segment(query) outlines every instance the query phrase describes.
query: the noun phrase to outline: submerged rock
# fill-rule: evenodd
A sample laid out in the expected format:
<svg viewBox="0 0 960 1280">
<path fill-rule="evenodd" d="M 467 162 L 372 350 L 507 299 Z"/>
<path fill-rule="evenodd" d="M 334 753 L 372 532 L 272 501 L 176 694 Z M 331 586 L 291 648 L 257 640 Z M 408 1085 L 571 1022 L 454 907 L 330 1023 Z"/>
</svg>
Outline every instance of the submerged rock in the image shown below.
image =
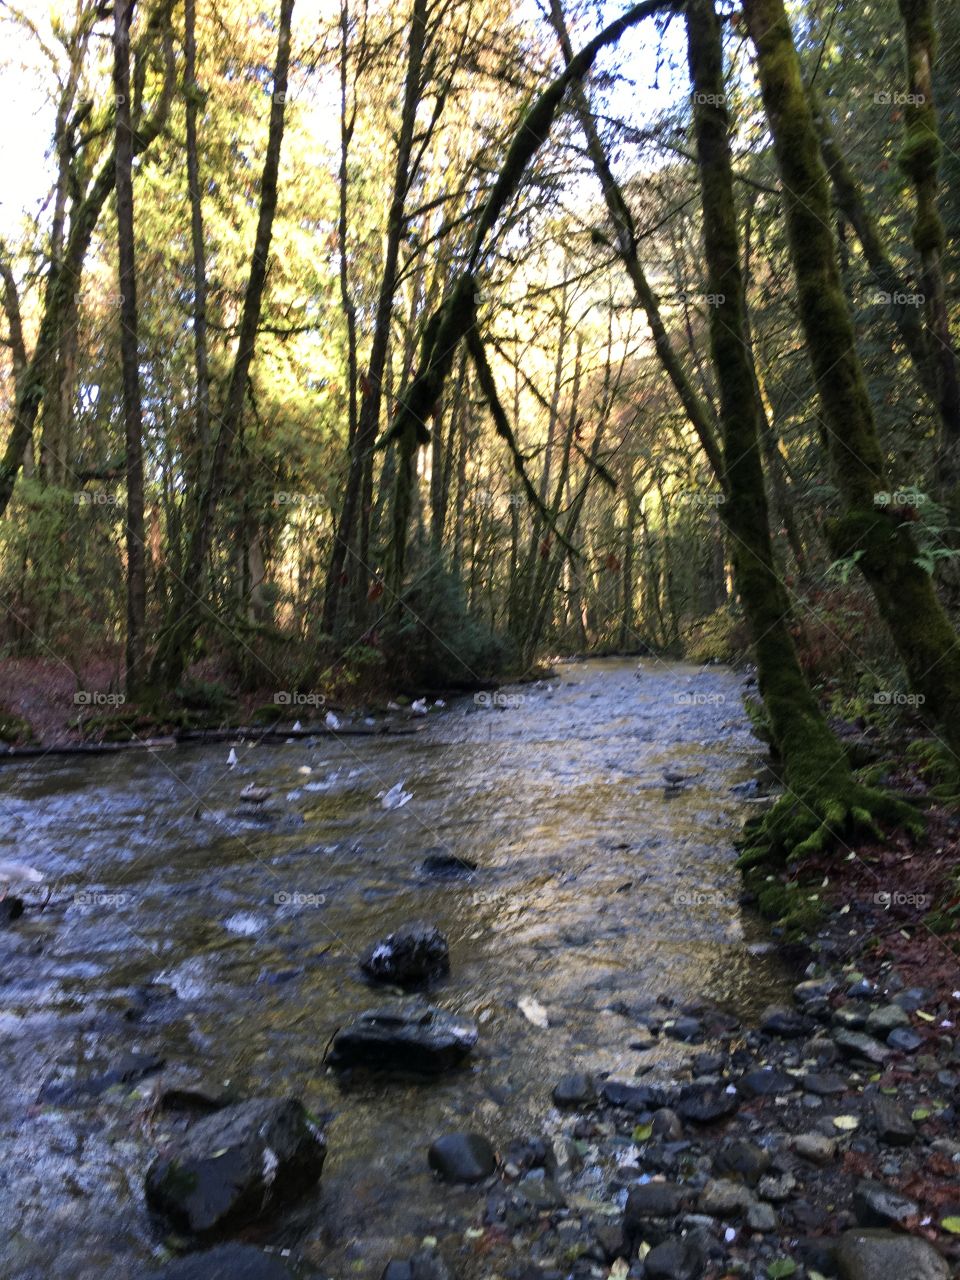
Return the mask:
<svg viewBox="0 0 960 1280">
<path fill-rule="evenodd" d="M 455 876 L 467 876 L 478 870 L 478 864 L 465 857 L 443 852 L 435 852 L 427 855 L 423 860 L 421 866 L 422 871 L 428 875 L 444 877 Z"/>
<path fill-rule="evenodd" d="M 916 1135 L 915 1127 L 909 1115 L 891 1099 L 881 1095 L 875 1099 L 873 1109 L 878 1141 L 891 1146 L 908 1146 L 913 1142 Z"/>
<path fill-rule="evenodd" d="M 281 1259 L 251 1246 L 231 1243 L 178 1259 L 157 1272 L 150 1272 L 144 1280 L 215 1280 L 291 1280 L 296 1275 Z"/>
<path fill-rule="evenodd" d="M 669 1217 L 679 1213 L 688 1194 L 686 1188 L 674 1183 L 652 1181 L 632 1187 L 627 1198 L 623 1219 L 624 1231 L 629 1235 L 640 1234 L 644 1231 L 645 1219 Z"/>
<path fill-rule="evenodd" d="M 420 985 L 449 971 L 449 949 L 447 939 L 437 927 L 417 922 L 403 926 L 383 939 L 371 945 L 360 957 L 361 968 L 372 980 L 404 986 Z"/>
<path fill-rule="evenodd" d="M 438 1073 L 456 1067 L 471 1050 L 478 1040 L 478 1030 L 475 1023 L 419 1001 L 399 1001 L 364 1012 L 352 1023 L 336 1032 L 328 1062 L 336 1068 L 362 1067 L 375 1070 Z"/>
<path fill-rule="evenodd" d="M 805 1035 L 807 1028 L 807 1022 L 801 1015 L 794 1010 L 777 1005 L 770 1005 L 763 1011 L 760 1022 L 761 1030 L 767 1034 L 784 1038 L 795 1038 Z"/>
<path fill-rule="evenodd" d="M 650 1280 L 701 1280 L 706 1259 L 702 1247 L 697 1241 L 690 1239 L 671 1239 L 655 1246 L 646 1256 L 644 1261 L 645 1275 Z"/>
<path fill-rule="evenodd" d="M 480 1181 L 494 1172 L 496 1167 L 496 1157 L 493 1147 L 484 1136 L 474 1133 L 452 1133 L 439 1138 L 430 1145 L 427 1158 L 431 1168 L 445 1181 L 470 1183 Z"/>
<path fill-rule="evenodd" d="M 326 1152 L 325 1141 L 297 1099 L 257 1099 L 228 1107 L 194 1124 L 182 1139 L 150 1165 L 145 1182 L 147 1204 L 180 1230 L 197 1235 L 213 1234 L 248 1222 L 299 1196 L 320 1178 Z"/>
<path fill-rule="evenodd" d="M 844 1233 L 835 1252 L 836 1263 L 842 1280 L 949 1280 L 950 1271 L 946 1262 L 929 1243 L 916 1237 L 880 1230 L 853 1229 Z"/>
<path fill-rule="evenodd" d="M 918 1214 L 919 1210 L 918 1204 L 885 1185 L 871 1180 L 862 1180 L 855 1188 L 853 1198 L 854 1213 L 859 1224 L 865 1227 L 882 1227 L 896 1224 L 901 1225 Z"/>
<path fill-rule="evenodd" d="M 45 1084 L 40 1091 L 37 1102 L 44 1104 L 62 1105 L 83 1102 L 97 1097 L 114 1087 L 132 1086 L 144 1078 L 161 1070 L 165 1064 L 164 1058 L 151 1054 L 130 1053 L 121 1057 L 115 1066 L 100 1074 L 83 1079 L 77 1078 L 66 1081 Z"/>
</svg>

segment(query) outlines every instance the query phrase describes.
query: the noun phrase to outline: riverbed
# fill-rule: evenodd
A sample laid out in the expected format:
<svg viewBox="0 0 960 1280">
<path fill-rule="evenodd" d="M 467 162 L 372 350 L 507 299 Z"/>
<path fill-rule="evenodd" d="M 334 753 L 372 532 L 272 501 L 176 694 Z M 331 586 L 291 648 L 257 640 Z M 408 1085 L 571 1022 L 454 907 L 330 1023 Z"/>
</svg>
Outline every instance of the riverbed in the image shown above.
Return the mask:
<svg viewBox="0 0 960 1280">
<path fill-rule="evenodd" d="M 650 659 L 563 663 L 552 679 L 461 699 L 416 721 L 416 735 L 302 739 L 275 746 L 234 743 L 237 765 L 228 764 L 229 744 L 11 764 L 0 770 L 0 826 L 5 854 L 42 868 L 54 891 L 44 911 L 42 893 L 30 893 L 27 914 L 0 931 L 0 1111 L 1 1277 L 145 1276 L 166 1255 L 143 1203 L 142 1174 L 170 1124 L 150 1103 L 158 1086 L 193 1079 L 238 1096 L 294 1094 L 328 1122 L 329 1156 L 318 1191 L 253 1239 L 289 1248 L 329 1275 L 377 1276 L 396 1245 L 442 1231 L 452 1199 L 427 1171 L 425 1148 L 440 1132 L 471 1126 L 501 1142 L 554 1125 L 551 1084 L 573 1069 L 631 1077 L 641 1063 L 668 1066 L 676 1044 L 635 1051 L 629 1032 L 661 996 L 681 1003 L 702 997 L 745 1019 L 783 993 L 788 980 L 758 923 L 739 906 L 733 840 L 755 802 L 751 787 L 764 755 L 742 711 L 742 674 Z M 467 1068 L 430 1083 L 337 1080 L 322 1063 L 335 1028 L 382 997 L 364 981 L 356 959 L 366 945 L 406 921 L 437 923 L 450 941 L 451 972 L 430 994 L 437 1004 L 478 1021 L 481 1040 Z M 96 1077 L 133 1053 L 161 1057 L 166 1065 L 139 1085 L 71 1098 L 56 1087 Z M 459 873 L 436 876 L 423 860 L 438 853 L 460 862 Z M 260 807 L 239 798 L 249 784 L 272 791 Z M 400 784 L 410 800 L 391 809 L 381 799 Z"/>
</svg>

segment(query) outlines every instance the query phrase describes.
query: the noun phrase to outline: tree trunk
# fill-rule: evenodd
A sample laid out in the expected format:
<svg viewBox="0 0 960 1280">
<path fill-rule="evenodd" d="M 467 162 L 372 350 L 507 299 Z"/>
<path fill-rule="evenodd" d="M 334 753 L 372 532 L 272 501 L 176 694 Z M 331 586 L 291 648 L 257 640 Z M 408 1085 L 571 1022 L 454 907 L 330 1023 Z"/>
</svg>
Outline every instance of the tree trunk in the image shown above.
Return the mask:
<svg viewBox="0 0 960 1280">
<path fill-rule="evenodd" d="M 126 456 L 126 515 L 127 595 L 126 690 L 128 698 L 137 699 L 144 673 L 146 594 L 144 496 L 144 480 L 137 312 L 134 214 L 132 168 L 134 148 L 130 98 L 130 32 L 134 0 L 114 0 L 114 60 L 113 75 L 116 109 L 115 172 L 120 300 L 120 345 Z"/>
<path fill-rule="evenodd" d="M 828 182 L 783 0 L 745 0 L 744 11 L 757 55 L 757 69 L 783 186 L 789 244 L 798 288 L 801 321 L 820 399 L 829 452 L 843 508 L 841 519 L 829 523 L 826 531 L 835 555 L 853 558 L 869 585 L 892 636 L 914 692 L 924 697 L 926 709 L 939 721 L 949 746 L 960 755 L 960 647 L 954 630 L 937 599 L 931 578 L 917 562 L 917 545 L 907 526 L 890 510 L 875 503 L 875 495 L 888 489 L 868 390 L 856 348 L 854 331 L 841 286 L 834 244 Z"/>
<path fill-rule="evenodd" d="M 184 0 L 185 48 L 184 82 L 187 172 L 191 219 L 191 237 L 194 283 L 193 324 L 196 388 L 196 429 L 194 483 L 200 483 L 209 461 L 210 423 L 210 388 L 207 346 L 207 282 L 202 203 L 202 189 L 199 162 L 197 116 L 202 94 L 196 78 L 196 28 L 195 0 Z"/>
<path fill-rule="evenodd" d="M 701 187 L 704 243 L 710 293 L 721 300 L 710 308 L 710 343 L 719 387 L 727 500 L 722 509 L 731 538 L 736 585 L 750 629 L 757 666 L 758 682 L 788 791 L 769 818 L 763 842 L 777 850 L 801 854 L 870 822 L 867 792 L 854 783 L 844 751 L 828 727 L 800 667 L 789 628 L 790 608 L 786 592 L 775 570 L 760 449 L 762 413 L 749 350 L 729 137 L 720 28 L 713 0 L 687 0 L 688 51 L 694 103 L 694 122 Z"/>
<path fill-rule="evenodd" d="M 149 679 L 156 692 L 173 690 L 185 670 L 200 621 L 200 610 L 208 608 L 203 598 L 202 576 L 213 533 L 213 522 L 224 487 L 226 467 L 241 425 L 249 369 L 252 361 L 261 312 L 274 219 L 278 200 L 277 184 L 284 124 L 294 0 L 280 0 L 278 42 L 267 144 L 260 186 L 260 207 L 249 276 L 244 297 L 238 341 L 219 430 L 205 484 L 196 501 L 187 554 L 183 570 L 174 587 Z"/>
</svg>

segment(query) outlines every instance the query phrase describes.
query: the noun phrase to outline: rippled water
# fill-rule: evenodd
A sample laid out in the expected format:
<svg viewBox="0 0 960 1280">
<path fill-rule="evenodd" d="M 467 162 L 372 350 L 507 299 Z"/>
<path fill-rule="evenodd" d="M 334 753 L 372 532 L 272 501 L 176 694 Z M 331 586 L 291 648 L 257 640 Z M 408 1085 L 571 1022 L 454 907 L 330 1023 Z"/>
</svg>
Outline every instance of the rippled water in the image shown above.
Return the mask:
<svg viewBox="0 0 960 1280">
<path fill-rule="evenodd" d="M 51 904 L 0 931 L 0 1201 L 0 1276 L 83 1278 L 148 1274 L 160 1242 L 141 1201 L 142 1173 L 169 1122 L 140 1099 L 122 1089 L 70 1109 L 36 1105 L 42 1084 L 102 1072 L 130 1051 L 162 1055 L 171 1079 L 190 1070 L 246 1094 L 295 1092 L 316 1112 L 331 1111 L 328 1163 L 318 1193 L 260 1238 L 289 1244 L 332 1274 L 379 1275 L 383 1257 L 442 1225 L 453 1192 L 433 1186 L 424 1149 L 439 1132 L 470 1122 L 502 1141 L 551 1126 L 550 1086 L 563 1073 L 580 1068 L 629 1075 L 652 1055 L 630 1050 L 631 1030 L 657 996 L 707 997 L 740 1014 L 768 1002 L 786 980 L 773 957 L 750 943 L 764 935 L 739 909 L 732 840 L 748 811 L 743 793 L 761 758 L 739 703 L 740 676 L 725 670 L 611 659 L 565 665 L 548 685 L 516 687 L 503 710 L 462 700 L 427 721 L 417 737 L 323 738 L 280 746 L 237 746 L 239 766 L 227 768 L 228 745 L 33 762 L 0 770 L 0 852 L 40 866 L 57 885 Z M 379 998 L 361 979 L 355 958 L 363 946 L 407 920 L 437 922 L 451 940 L 452 974 L 434 990 L 435 1002 L 479 1020 L 482 1038 L 469 1068 L 431 1084 L 355 1083 L 343 1091 L 321 1061 L 335 1027 Z M 424 854 L 443 850 L 480 864 L 467 879 L 435 880 L 421 871 Z M 273 788 L 268 814 L 245 813 L 238 794 L 249 783 Z M 550 1028 L 532 1026 L 516 1003 L 526 995 L 545 1006 Z M 139 986 L 164 983 L 174 993 L 133 1010 Z M 378 797 L 401 781 L 412 800 L 386 811 Z M 675 795 L 664 790 L 664 768 L 695 776 Z"/>
</svg>

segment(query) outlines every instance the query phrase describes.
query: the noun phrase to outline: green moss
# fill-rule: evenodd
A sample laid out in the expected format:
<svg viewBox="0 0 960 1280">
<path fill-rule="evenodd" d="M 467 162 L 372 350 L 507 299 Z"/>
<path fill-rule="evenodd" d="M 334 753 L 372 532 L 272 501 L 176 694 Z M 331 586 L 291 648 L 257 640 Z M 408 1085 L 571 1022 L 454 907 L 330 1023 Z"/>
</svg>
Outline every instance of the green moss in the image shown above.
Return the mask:
<svg viewBox="0 0 960 1280">
<path fill-rule="evenodd" d="M 0 706 L 0 741 L 12 745 L 25 745 L 35 743 L 37 740 L 30 724 L 26 719 Z"/>
</svg>

